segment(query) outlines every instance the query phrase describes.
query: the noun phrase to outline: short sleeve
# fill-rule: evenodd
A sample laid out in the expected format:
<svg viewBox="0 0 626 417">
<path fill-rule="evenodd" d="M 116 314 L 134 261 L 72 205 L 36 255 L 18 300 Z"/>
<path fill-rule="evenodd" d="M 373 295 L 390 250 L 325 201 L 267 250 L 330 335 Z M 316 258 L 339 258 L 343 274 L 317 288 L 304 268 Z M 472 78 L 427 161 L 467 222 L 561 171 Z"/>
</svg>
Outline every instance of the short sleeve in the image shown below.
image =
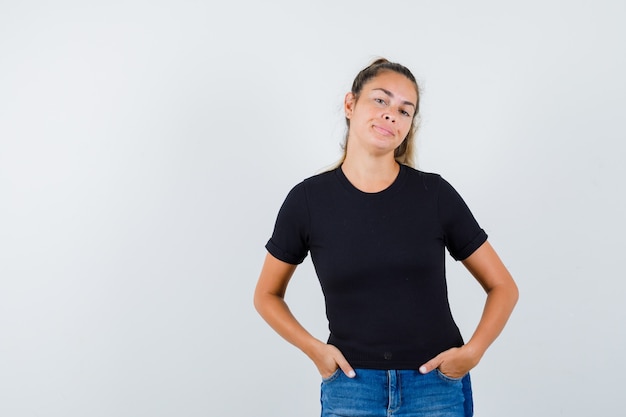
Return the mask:
<svg viewBox="0 0 626 417">
<path fill-rule="evenodd" d="M 295 265 L 302 263 L 307 255 L 309 247 L 309 215 L 304 184 L 301 183 L 292 189 L 283 203 L 279 211 L 272 236 L 265 246 L 269 253 L 278 259 L 284 262 Z"/>
<path fill-rule="evenodd" d="M 441 178 L 438 196 L 438 213 L 445 239 L 445 243 L 451 256 L 456 260 L 463 260 L 467 258 L 487 240 L 487 234 L 479 225 L 469 208 L 455 189 L 445 180 Z"/>
</svg>

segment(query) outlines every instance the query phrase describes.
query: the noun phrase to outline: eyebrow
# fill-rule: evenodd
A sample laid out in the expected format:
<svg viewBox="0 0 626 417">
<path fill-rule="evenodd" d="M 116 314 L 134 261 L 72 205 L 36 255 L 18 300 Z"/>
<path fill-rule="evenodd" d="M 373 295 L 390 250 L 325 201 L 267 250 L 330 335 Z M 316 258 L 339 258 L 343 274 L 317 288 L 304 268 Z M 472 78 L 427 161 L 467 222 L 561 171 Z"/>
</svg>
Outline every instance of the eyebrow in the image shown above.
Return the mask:
<svg viewBox="0 0 626 417">
<path fill-rule="evenodd" d="M 394 96 L 395 95 L 391 92 L 383 88 L 375 88 L 372 90 L 378 90 L 382 91 L 390 97 L 393 98 Z M 403 104 L 413 106 L 411 107 L 416 108 L 416 105 L 413 103 L 409 101 L 404 101 Z"/>
</svg>

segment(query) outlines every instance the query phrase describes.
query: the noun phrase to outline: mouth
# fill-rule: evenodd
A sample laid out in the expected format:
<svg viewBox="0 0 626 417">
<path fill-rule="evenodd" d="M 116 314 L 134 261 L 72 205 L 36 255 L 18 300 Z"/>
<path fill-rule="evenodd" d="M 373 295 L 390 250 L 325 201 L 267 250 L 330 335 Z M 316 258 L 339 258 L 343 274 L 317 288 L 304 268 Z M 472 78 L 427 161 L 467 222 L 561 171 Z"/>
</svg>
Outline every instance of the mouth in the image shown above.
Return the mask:
<svg viewBox="0 0 626 417">
<path fill-rule="evenodd" d="M 393 132 L 390 130 L 383 127 L 377 125 L 373 125 L 374 130 L 381 134 L 385 136 L 393 136 Z"/>
</svg>

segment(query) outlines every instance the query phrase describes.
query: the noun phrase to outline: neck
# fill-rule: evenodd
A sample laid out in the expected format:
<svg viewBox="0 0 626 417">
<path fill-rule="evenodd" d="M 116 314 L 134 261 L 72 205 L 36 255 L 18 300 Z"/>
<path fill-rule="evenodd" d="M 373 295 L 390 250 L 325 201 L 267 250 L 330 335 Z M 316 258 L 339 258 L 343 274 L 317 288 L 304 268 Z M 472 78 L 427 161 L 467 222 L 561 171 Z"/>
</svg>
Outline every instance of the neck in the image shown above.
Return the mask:
<svg viewBox="0 0 626 417">
<path fill-rule="evenodd" d="M 379 192 L 389 187 L 396 179 L 400 169 L 399 165 L 393 157 L 393 154 L 382 156 L 370 156 L 372 155 L 359 156 L 348 153 L 344 161 L 341 166 L 342 171 L 348 180 L 358 189 L 365 192 Z"/>
</svg>

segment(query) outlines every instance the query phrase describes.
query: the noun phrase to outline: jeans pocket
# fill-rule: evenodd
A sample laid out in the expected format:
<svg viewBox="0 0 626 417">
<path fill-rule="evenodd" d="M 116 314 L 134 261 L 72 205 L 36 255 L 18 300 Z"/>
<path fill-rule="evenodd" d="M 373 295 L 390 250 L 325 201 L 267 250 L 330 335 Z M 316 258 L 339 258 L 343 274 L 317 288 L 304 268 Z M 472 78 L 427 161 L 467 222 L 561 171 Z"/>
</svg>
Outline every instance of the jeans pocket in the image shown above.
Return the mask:
<svg viewBox="0 0 626 417">
<path fill-rule="evenodd" d="M 322 383 L 328 383 L 333 381 L 338 378 L 341 372 L 342 372 L 341 368 L 337 368 L 331 375 L 325 378 L 322 378 Z"/>
<path fill-rule="evenodd" d="M 440 370 L 437 368 L 435 371 L 439 377 L 443 380 L 447 382 L 460 382 L 463 378 L 465 376 L 462 376 L 458 378 L 451 377 L 445 374 Z"/>
</svg>

